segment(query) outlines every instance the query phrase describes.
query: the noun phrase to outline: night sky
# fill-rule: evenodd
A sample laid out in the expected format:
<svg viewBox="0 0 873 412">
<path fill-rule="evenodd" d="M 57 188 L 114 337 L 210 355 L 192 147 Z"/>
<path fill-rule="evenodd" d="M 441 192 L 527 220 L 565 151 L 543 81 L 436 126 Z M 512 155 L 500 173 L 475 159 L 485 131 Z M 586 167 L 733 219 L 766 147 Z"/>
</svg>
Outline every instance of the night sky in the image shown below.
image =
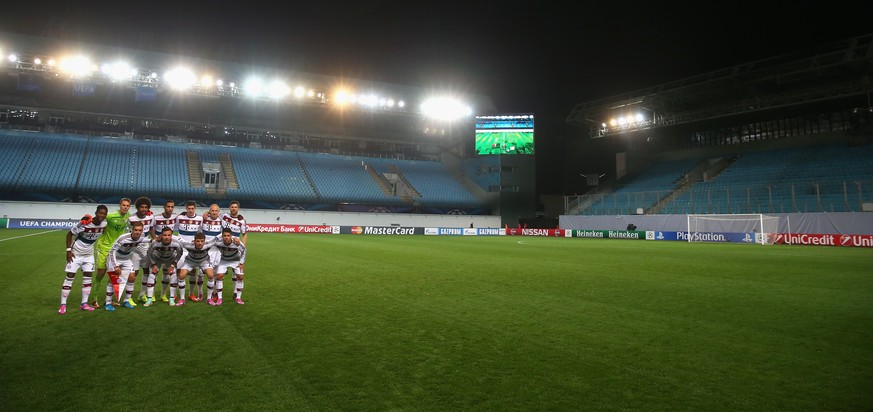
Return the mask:
<svg viewBox="0 0 873 412">
<path fill-rule="evenodd" d="M 566 2 L 452 1 L 430 2 L 373 0 L 362 2 L 319 1 L 276 3 L 126 2 L 68 2 L 64 3 L 22 2 L 5 6 L 0 16 L 0 31 L 57 37 L 138 49 L 142 38 L 151 38 L 152 50 L 217 59 L 221 50 L 232 51 L 238 63 L 280 68 L 490 96 L 501 113 L 534 112 L 537 116 L 538 159 L 559 153 L 567 128 L 563 121 L 574 104 L 672 81 L 742 63 L 793 52 L 873 32 L 873 2 L 771 2 L 700 2 L 693 6 L 665 5 L 660 2 Z"/>
</svg>

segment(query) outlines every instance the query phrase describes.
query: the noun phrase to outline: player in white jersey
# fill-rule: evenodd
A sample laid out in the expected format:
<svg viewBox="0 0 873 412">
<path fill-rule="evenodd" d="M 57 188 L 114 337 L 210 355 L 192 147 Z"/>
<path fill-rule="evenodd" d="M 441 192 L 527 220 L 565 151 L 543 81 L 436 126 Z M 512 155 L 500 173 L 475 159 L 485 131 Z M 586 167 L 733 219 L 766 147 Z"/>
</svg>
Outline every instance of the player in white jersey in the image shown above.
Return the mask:
<svg viewBox="0 0 873 412">
<path fill-rule="evenodd" d="M 129 225 L 135 222 L 140 222 L 143 226 L 143 234 L 150 240 L 155 239 L 154 224 L 154 214 L 150 211 L 151 205 L 151 200 L 147 197 L 140 197 L 135 200 L 134 204 L 136 212 L 129 217 Z M 143 275 L 141 281 L 140 300 L 145 302 L 145 292 L 147 288 L 148 274 L 148 269 L 149 265 L 146 256 L 148 248 L 148 244 L 142 244 L 136 253 L 138 258 L 139 266 L 142 270 Z"/>
<path fill-rule="evenodd" d="M 195 234 L 193 242 L 182 242 L 182 246 L 187 252 L 184 259 L 180 261 L 178 269 L 178 285 L 179 299 L 174 306 L 181 306 L 185 304 L 185 279 L 189 273 L 197 269 L 206 275 L 211 286 L 214 281 L 214 273 L 212 260 L 210 254 L 213 245 L 217 240 L 207 242 L 205 234 L 202 232 Z M 172 306 L 176 290 L 171 290 L 171 297 L 170 301 Z M 212 291 L 212 285 L 208 290 Z"/>
<path fill-rule="evenodd" d="M 245 218 L 239 213 L 240 205 L 238 201 L 234 200 L 230 202 L 229 209 L 229 213 L 222 213 L 221 216 L 222 224 L 223 228 L 228 228 L 232 231 L 232 235 L 239 238 L 241 242 L 245 245 L 247 240 L 246 223 Z"/>
<path fill-rule="evenodd" d="M 215 246 L 221 253 L 221 257 L 216 268 L 216 293 L 214 298 L 208 301 L 209 305 L 216 306 L 222 304 L 221 286 L 228 269 L 232 269 L 237 280 L 236 282 L 235 303 L 242 305 L 244 304 L 241 298 L 242 291 L 244 284 L 244 270 L 246 253 L 246 249 L 243 243 L 235 244 L 231 229 L 225 228 L 222 232 L 222 240 L 216 243 Z"/>
<path fill-rule="evenodd" d="M 229 207 L 229 213 L 223 213 L 221 216 L 223 227 L 231 230 L 234 237 L 238 237 L 244 245 L 247 243 L 247 234 L 245 218 L 239 213 L 240 203 L 235 200 L 231 200 Z M 234 296 L 238 298 L 240 286 L 240 281 L 235 271 L 233 277 L 235 287 Z"/>
<path fill-rule="evenodd" d="M 177 227 L 180 238 L 187 242 L 193 242 L 195 234 L 203 231 L 203 216 L 196 213 L 196 203 L 189 200 L 186 204 L 186 213 L 178 215 L 177 222 Z M 192 276 L 190 280 L 193 292 L 196 283 L 196 276 Z M 171 282 L 171 290 L 178 288 L 178 282 Z M 195 302 L 199 300 L 196 296 L 191 300 Z M 202 274 L 201 276 L 201 284 L 202 282 Z"/>
<path fill-rule="evenodd" d="M 195 234 L 202 231 L 203 218 L 196 213 L 196 203 L 192 201 L 187 201 L 185 207 L 185 213 L 179 214 L 176 220 L 176 227 L 179 237 L 186 241 L 193 241 Z"/>
<path fill-rule="evenodd" d="M 177 219 L 178 215 L 174 212 L 174 207 L 175 205 L 173 200 L 166 200 L 164 207 L 164 211 L 162 214 L 154 215 L 154 226 L 156 234 L 160 233 L 164 227 L 168 227 L 175 231 L 177 230 Z M 166 266 L 163 270 L 163 274 L 161 282 L 161 300 L 168 303 L 167 292 L 170 288 L 170 284 L 175 282 L 174 278 L 176 275 L 175 271 L 170 271 Z"/>
<path fill-rule="evenodd" d="M 218 205 L 213 203 L 210 207 L 208 211 L 203 217 L 203 224 L 202 229 L 205 236 L 205 241 L 208 242 L 215 240 L 220 241 L 223 227 L 221 217 L 221 212 Z M 220 257 L 220 251 L 213 246 L 210 251 L 210 256 L 213 267 L 218 264 Z M 203 296 L 202 293 L 203 273 L 199 273 L 197 280 L 197 293 L 196 295 L 199 301 Z M 214 279 L 210 280 L 207 279 L 207 298 L 212 296 L 214 285 Z M 192 296 L 196 296 L 193 289 L 194 281 L 193 275 L 189 283 L 192 287 Z"/>
<path fill-rule="evenodd" d="M 95 264 L 94 243 L 102 235 L 107 223 L 105 219 L 108 213 L 108 208 L 104 205 L 99 205 L 96 209 L 93 219 L 88 215 L 68 232 L 66 238 L 66 275 L 62 284 L 61 303 L 58 313 L 65 314 L 67 300 L 70 293 L 76 272 L 82 270 L 82 302 L 79 309 L 87 311 L 94 311 L 93 307 L 87 303 L 92 288 L 92 276 Z"/>
<path fill-rule="evenodd" d="M 120 283 L 124 284 L 124 301 L 121 306 L 133 309 L 136 305 L 131 298 L 133 292 L 135 280 L 140 259 L 137 255 L 138 250 L 142 244 L 148 244 L 149 240 L 147 236 L 143 233 L 143 224 L 140 222 L 135 222 L 131 224 L 131 232 L 123 234 L 115 241 L 110 250 L 107 259 L 107 270 L 121 272 L 117 274 Z M 113 311 L 116 309 L 110 304 L 113 288 L 111 283 L 107 285 L 107 292 L 105 310 Z"/>
<path fill-rule="evenodd" d="M 175 271 L 175 267 L 177 263 L 182 256 L 183 250 L 181 240 L 174 237 L 172 228 L 168 227 L 163 227 L 158 238 L 150 243 L 147 253 L 148 260 L 150 264 L 149 279 L 144 306 L 148 307 L 153 304 L 154 281 L 161 266 L 165 267 L 170 271 Z"/>
</svg>

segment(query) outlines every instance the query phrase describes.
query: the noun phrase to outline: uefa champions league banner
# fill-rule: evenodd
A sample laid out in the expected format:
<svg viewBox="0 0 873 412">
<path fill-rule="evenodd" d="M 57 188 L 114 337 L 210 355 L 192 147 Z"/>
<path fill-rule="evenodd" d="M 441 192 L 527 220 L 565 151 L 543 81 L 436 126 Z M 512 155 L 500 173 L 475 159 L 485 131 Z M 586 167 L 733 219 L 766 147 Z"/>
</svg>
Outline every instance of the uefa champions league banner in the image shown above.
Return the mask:
<svg viewBox="0 0 873 412">
<path fill-rule="evenodd" d="M 69 229 L 75 226 L 80 220 L 58 219 L 27 219 L 9 218 L 7 227 L 11 229 Z"/>
<path fill-rule="evenodd" d="M 756 243 L 757 233 L 729 233 L 709 232 L 659 231 L 646 231 L 646 240 L 660 240 L 710 242 L 737 243 Z"/>
</svg>

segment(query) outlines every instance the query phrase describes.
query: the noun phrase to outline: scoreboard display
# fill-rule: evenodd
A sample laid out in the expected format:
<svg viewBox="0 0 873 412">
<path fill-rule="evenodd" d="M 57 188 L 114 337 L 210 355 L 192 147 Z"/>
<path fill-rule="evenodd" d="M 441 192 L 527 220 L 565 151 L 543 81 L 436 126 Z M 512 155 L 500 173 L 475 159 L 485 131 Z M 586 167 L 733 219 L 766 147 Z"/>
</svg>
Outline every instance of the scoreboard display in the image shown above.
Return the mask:
<svg viewBox="0 0 873 412">
<path fill-rule="evenodd" d="M 491 115 L 475 116 L 475 150 L 478 155 L 490 155 L 494 154 L 509 155 L 513 154 L 526 155 L 534 155 L 534 114 L 514 114 L 510 115 Z"/>
</svg>

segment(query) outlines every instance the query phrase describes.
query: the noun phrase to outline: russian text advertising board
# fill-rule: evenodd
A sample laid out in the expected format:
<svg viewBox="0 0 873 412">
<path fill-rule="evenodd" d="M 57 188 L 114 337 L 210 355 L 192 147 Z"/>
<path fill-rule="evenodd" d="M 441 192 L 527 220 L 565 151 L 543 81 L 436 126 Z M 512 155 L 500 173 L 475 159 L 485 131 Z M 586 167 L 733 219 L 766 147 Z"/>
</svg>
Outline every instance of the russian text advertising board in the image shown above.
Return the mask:
<svg viewBox="0 0 873 412">
<path fill-rule="evenodd" d="M 340 226 L 312 225 L 299 225 L 277 224 L 247 224 L 247 232 L 264 233 L 292 233 L 315 234 L 340 234 Z"/>
</svg>

